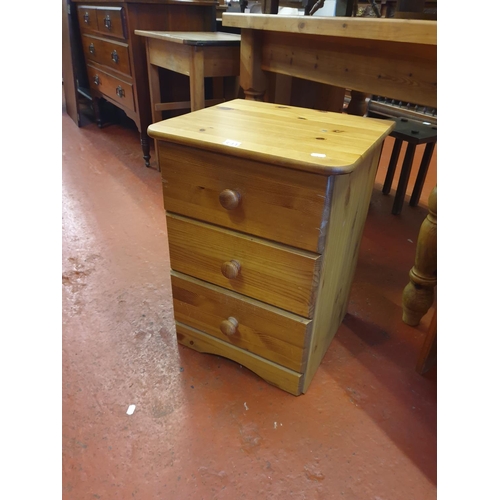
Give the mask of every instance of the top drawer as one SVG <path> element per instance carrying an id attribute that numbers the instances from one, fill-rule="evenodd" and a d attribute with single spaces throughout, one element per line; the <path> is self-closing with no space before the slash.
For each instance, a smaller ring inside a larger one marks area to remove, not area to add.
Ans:
<path id="1" fill-rule="evenodd" d="M 98 27 L 96 9 L 95 7 L 85 6 L 78 6 L 78 10 L 79 24 L 82 31 L 97 31 Z"/>
<path id="2" fill-rule="evenodd" d="M 108 7 L 104 8 L 97 8 L 97 14 L 98 28 L 99 32 L 111 35 L 112 36 L 125 39 L 126 37 L 124 26 L 123 11 L 123 7 Z"/>
<path id="3" fill-rule="evenodd" d="M 113 7 L 109 6 L 103 7 L 82 5 L 78 7 L 79 17 L 79 21 L 82 31 L 91 31 L 109 35 L 118 38 L 123 39 L 127 39 L 124 18 L 124 14 L 123 7 Z"/>
<path id="4" fill-rule="evenodd" d="M 322 253 L 324 248 L 324 239 L 328 218 L 329 199 L 331 195 L 331 182 L 329 177 L 265 164 L 160 141 L 159 146 L 159 155 L 163 181 L 164 206 L 167 211 L 183 215 L 306 250 Z"/>

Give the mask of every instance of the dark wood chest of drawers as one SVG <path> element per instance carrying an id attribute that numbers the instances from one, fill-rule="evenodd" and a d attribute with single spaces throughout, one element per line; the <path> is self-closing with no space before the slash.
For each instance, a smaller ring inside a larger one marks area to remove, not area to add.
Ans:
<path id="1" fill-rule="evenodd" d="M 82 45 L 88 77 L 90 90 L 95 106 L 97 120 L 100 125 L 99 108 L 99 100 L 103 98 L 120 108 L 135 122 L 139 132 L 145 162 L 149 167 L 150 151 L 150 144 L 146 129 L 152 121 L 151 117 L 149 85 L 147 75 L 147 57 L 143 38 L 135 35 L 135 30 L 200 31 L 215 31 L 215 10 L 217 3 L 211 0 L 169 0 L 143 0 L 112 2 L 74 0 L 77 11 Z"/>

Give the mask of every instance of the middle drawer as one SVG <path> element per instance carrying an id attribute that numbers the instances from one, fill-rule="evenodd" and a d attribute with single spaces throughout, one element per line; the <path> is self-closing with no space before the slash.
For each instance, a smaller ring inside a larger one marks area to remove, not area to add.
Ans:
<path id="1" fill-rule="evenodd" d="M 88 59 L 130 76 L 130 66 L 128 48 L 127 44 L 116 41 L 106 40 L 93 36 L 84 34 L 82 37 L 84 49 Z"/>
<path id="2" fill-rule="evenodd" d="M 180 272 L 223 287 L 308 318 L 312 318 L 321 264 L 321 256 L 308 252 L 275 244 L 264 240 L 171 214 L 167 214 L 167 226 L 171 265 L 172 269 Z"/>

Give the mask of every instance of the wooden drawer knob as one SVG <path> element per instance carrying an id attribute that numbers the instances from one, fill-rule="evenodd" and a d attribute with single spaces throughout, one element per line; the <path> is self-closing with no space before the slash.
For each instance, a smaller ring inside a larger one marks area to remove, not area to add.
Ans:
<path id="1" fill-rule="evenodd" d="M 223 263 L 221 267 L 221 271 L 224 276 L 229 279 L 233 279 L 237 277 L 239 273 L 241 266 L 239 262 L 235 260 L 230 260 L 232 261 L 227 261 Z"/>
<path id="2" fill-rule="evenodd" d="M 241 197 L 240 193 L 234 190 L 228 189 L 224 189 L 219 195 L 219 199 L 221 206 L 227 210 L 232 210 L 238 207 L 239 203 L 240 203 Z"/>
<path id="3" fill-rule="evenodd" d="M 231 336 L 235 334 L 237 330 L 239 324 L 237 320 L 233 317 L 229 317 L 228 319 L 223 321 L 220 325 L 220 329 L 223 334 L 227 336 Z"/>

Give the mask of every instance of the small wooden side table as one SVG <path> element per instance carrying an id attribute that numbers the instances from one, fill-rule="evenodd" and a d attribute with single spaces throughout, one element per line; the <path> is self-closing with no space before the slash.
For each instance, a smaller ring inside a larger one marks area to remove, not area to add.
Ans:
<path id="1" fill-rule="evenodd" d="M 148 73 L 150 89 L 153 122 L 162 121 L 162 110 L 189 109 L 193 111 L 222 102 L 222 99 L 205 100 L 205 92 L 204 77 L 215 77 L 238 76 L 240 69 L 240 35 L 218 32 L 168 32 L 135 30 L 135 34 L 146 38 L 146 45 L 148 64 Z M 188 76 L 190 83 L 190 101 L 162 103 L 160 94 L 159 67 L 164 68 Z"/>

